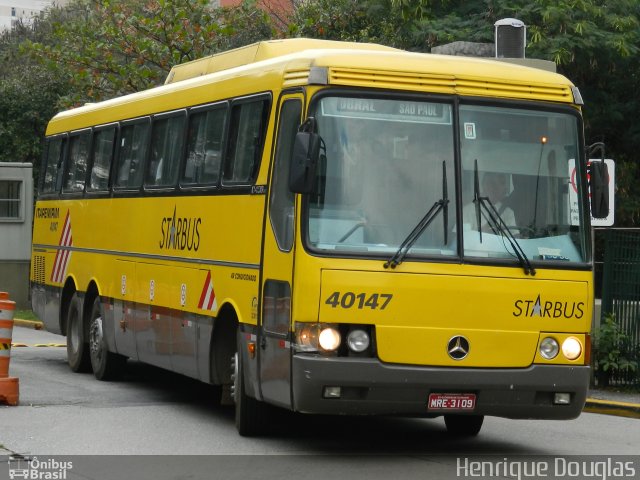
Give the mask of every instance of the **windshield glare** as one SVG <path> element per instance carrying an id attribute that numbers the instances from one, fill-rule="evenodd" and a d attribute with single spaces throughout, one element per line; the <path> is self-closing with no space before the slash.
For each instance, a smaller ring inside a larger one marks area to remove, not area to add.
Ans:
<path id="1" fill-rule="evenodd" d="M 430 209 L 439 202 L 443 206 L 409 249 L 406 257 L 453 257 L 459 255 L 457 218 L 461 220 L 464 256 L 473 257 L 516 258 L 512 248 L 505 238 L 505 232 L 492 227 L 481 214 L 479 229 L 475 196 L 489 199 L 530 260 L 585 261 L 581 205 L 569 193 L 570 188 L 583 188 L 571 176 L 572 163 L 578 153 L 578 121 L 575 115 L 512 108 L 466 105 L 460 106 L 459 125 L 454 125 L 453 104 L 399 99 L 324 97 L 318 101 L 315 115 L 324 147 L 323 155 L 318 165 L 315 190 L 306 202 L 307 242 L 312 249 L 344 254 L 388 257 L 394 253 Z M 461 177 L 459 183 L 463 206 L 457 216 L 454 135 L 457 127 L 460 139 Z"/>

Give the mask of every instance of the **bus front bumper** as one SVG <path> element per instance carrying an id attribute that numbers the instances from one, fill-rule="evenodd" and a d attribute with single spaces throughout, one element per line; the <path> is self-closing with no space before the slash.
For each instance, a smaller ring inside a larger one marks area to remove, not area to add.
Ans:
<path id="1" fill-rule="evenodd" d="M 311 354 L 294 354 L 292 364 L 292 381 L 294 410 L 305 413 L 367 415 L 435 416 L 445 414 L 466 414 L 496 416 L 508 418 L 555 419 L 570 419 L 578 417 L 585 404 L 590 375 L 590 366 L 536 365 L 520 369 L 423 367 L 407 365 L 385 364 L 376 359 L 335 357 L 329 358 Z M 474 394 L 476 401 L 474 410 L 428 410 L 428 400 L 431 393 L 449 393 Z M 556 393 L 569 393 L 569 404 L 555 404 Z"/>

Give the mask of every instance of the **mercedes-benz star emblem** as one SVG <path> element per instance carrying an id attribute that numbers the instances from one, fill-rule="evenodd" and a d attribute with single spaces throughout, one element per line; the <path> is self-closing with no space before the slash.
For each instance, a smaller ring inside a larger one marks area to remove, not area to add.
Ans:
<path id="1" fill-rule="evenodd" d="M 465 337 L 461 336 L 455 336 L 449 340 L 447 348 L 448 353 L 451 358 L 455 360 L 461 360 L 465 358 L 468 354 L 470 349 L 469 341 Z"/>

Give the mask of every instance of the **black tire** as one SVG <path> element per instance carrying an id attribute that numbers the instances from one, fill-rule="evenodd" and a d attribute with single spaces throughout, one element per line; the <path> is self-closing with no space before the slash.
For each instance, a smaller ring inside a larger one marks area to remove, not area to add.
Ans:
<path id="1" fill-rule="evenodd" d="M 68 364 L 72 371 L 80 373 L 91 372 L 91 366 L 88 345 L 83 324 L 81 302 L 77 292 L 74 292 L 68 307 L 67 316 L 67 352 Z"/>
<path id="2" fill-rule="evenodd" d="M 232 358 L 233 378 L 233 390 L 232 395 L 235 402 L 235 422 L 238 433 L 242 436 L 249 437 L 262 435 L 266 433 L 268 424 L 267 421 L 267 405 L 257 399 L 250 397 L 246 394 L 244 378 L 245 378 L 243 365 L 242 354 L 238 350 Z"/>
<path id="3" fill-rule="evenodd" d="M 484 417 L 483 415 L 445 415 L 444 420 L 449 434 L 460 437 L 472 437 L 478 435 L 481 429 L 483 423 Z"/>
<path id="4" fill-rule="evenodd" d="M 104 326 L 102 310 L 100 298 L 96 297 L 93 303 L 90 317 L 89 318 L 89 353 L 91 365 L 94 375 L 99 380 L 113 380 L 119 378 L 122 374 L 127 358 L 109 351 L 104 334 Z"/>

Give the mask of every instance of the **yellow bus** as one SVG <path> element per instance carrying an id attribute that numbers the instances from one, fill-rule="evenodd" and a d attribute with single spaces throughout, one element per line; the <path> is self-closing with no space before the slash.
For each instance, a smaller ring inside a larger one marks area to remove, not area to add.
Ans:
<path id="1" fill-rule="evenodd" d="M 555 73 L 488 60 L 412 53 L 378 45 L 299 39 L 262 42 L 175 67 L 164 86 L 60 113 L 49 122 L 35 212 L 31 276 L 33 308 L 49 330 L 67 336 L 68 363 L 73 371 L 92 370 L 98 379 L 115 378 L 130 358 L 218 385 L 222 403 L 234 403 L 239 434 L 252 435 L 264 431 L 268 404 L 303 413 L 443 417 L 450 433 L 477 435 L 485 417 L 569 419 L 580 415 L 587 393 L 592 309 L 592 260 L 587 176 L 579 91 L 566 78 Z"/>

